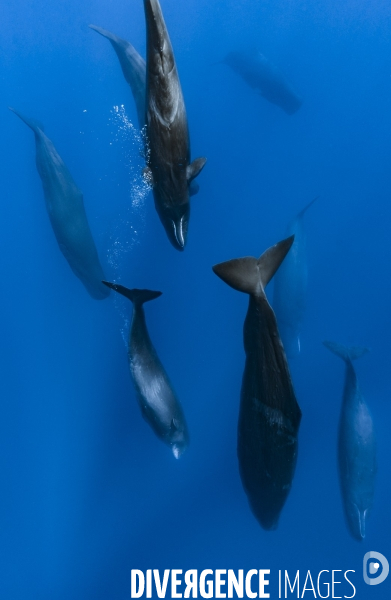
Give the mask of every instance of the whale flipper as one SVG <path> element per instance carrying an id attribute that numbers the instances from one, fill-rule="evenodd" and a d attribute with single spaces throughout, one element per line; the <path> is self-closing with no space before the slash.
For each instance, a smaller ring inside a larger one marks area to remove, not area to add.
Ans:
<path id="1" fill-rule="evenodd" d="M 331 341 L 323 341 L 324 346 L 330 350 L 333 353 L 342 358 L 345 362 L 354 360 L 359 358 L 370 351 L 367 347 L 355 347 L 357 346 L 348 347 Z"/>
<path id="2" fill-rule="evenodd" d="M 192 196 L 198 194 L 199 190 L 199 185 L 197 182 L 193 181 L 192 181 L 189 186 L 189 195 Z"/>
<path id="3" fill-rule="evenodd" d="M 134 304 L 139 306 L 147 302 L 155 299 L 162 295 L 162 292 L 158 291 L 154 291 L 143 289 L 129 289 L 124 286 L 106 281 L 102 281 L 103 284 L 129 299 Z"/>
<path id="4" fill-rule="evenodd" d="M 294 236 L 291 236 L 266 250 L 258 259 L 251 257 L 245 257 L 224 262 L 214 266 L 213 271 L 226 283 L 238 291 L 254 295 L 259 295 L 270 281 L 283 261 L 294 241 Z"/>
<path id="5" fill-rule="evenodd" d="M 192 163 L 187 166 L 186 173 L 187 179 L 189 183 L 198 176 L 204 167 L 207 161 L 208 160 L 204 157 L 200 157 L 200 158 L 195 159 Z"/>

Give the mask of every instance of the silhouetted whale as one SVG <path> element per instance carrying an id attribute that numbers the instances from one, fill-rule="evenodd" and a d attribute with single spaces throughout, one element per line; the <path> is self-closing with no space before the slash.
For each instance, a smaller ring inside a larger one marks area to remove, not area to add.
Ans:
<path id="1" fill-rule="evenodd" d="M 307 267 L 306 236 L 303 221 L 304 214 L 317 199 L 317 197 L 304 207 L 289 224 L 286 231 L 286 236 L 294 235 L 294 242 L 288 255 L 276 274 L 274 282 L 273 308 L 275 312 L 281 338 L 288 358 L 292 358 L 300 354 L 300 336 L 302 323 L 306 307 L 307 277 Z"/>
<path id="2" fill-rule="evenodd" d="M 293 236 L 270 248 L 258 259 L 251 257 L 231 260 L 214 266 L 213 270 L 222 280 L 235 289 L 250 294 L 248 310 L 244 325 L 244 343 L 246 360 L 242 383 L 238 430 L 238 444 L 237 449 L 241 479 L 253 512 L 262 527 L 269 530 L 277 527 L 279 516 L 290 490 L 295 470 L 298 447 L 297 437 L 301 418 L 301 412 L 295 397 L 284 350 L 278 332 L 275 315 L 267 300 L 264 290 L 288 252 L 293 242 Z"/>
<path id="3" fill-rule="evenodd" d="M 170 40 L 158 0 L 144 0 L 144 4 L 147 32 L 147 67 L 146 120 L 149 149 L 145 176 L 152 186 L 156 209 L 170 241 L 176 249 L 183 250 L 186 243 L 190 212 L 189 187 L 193 179 L 200 173 L 206 162 L 206 158 L 199 158 L 190 163 L 190 144 L 185 106 L 172 48 Z"/>
<path id="4" fill-rule="evenodd" d="M 282 74 L 264 55 L 257 51 L 253 52 L 232 52 L 228 54 L 222 62 L 228 65 L 245 80 L 248 85 L 254 89 L 258 90 L 262 96 L 270 102 L 279 106 L 288 114 L 293 114 L 301 107 L 302 101 L 287 82 Z"/>
<path id="5" fill-rule="evenodd" d="M 145 99 L 146 89 L 146 65 L 145 61 L 131 44 L 127 41 L 104 29 L 93 25 L 88 26 L 110 41 L 117 55 L 125 78 L 131 89 L 136 105 L 140 130 L 145 126 L 145 117 L 146 103 Z"/>
<path id="6" fill-rule="evenodd" d="M 101 284 L 104 275 L 90 229 L 85 211 L 82 192 L 78 189 L 69 171 L 49 138 L 45 135 L 42 125 L 25 117 L 15 109 L 9 108 L 33 130 L 35 136 L 36 150 L 36 163 L 38 172 L 42 181 L 43 188 L 47 211 L 60 249 L 67 260 L 74 274 L 79 278 L 93 298 L 100 299 L 106 298 L 109 294 L 108 290 Z"/>
<path id="7" fill-rule="evenodd" d="M 143 417 L 161 440 L 170 446 L 175 457 L 179 458 L 188 446 L 189 439 L 187 427 L 181 404 L 177 398 L 162 364 L 159 359 L 153 346 L 146 325 L 143 304 L 160 296 L 162 292 L 146 290 L 129 289 L 121 285 L 103 281 L 104 284 L 132 301 L 133 305 L 133 313 L 129 337 L 128 356 L 131 375 L 136 388 L 138 400 Z"/>
<path id="8" fill-rule="evenodd" d="M 338 458 L 340 485 L 345 515 L 349 531 L 354 538 L 360 541 L 366 536 L 366 522 L 372 509 L 376 474 L 377 469 L 375 432 L 371 415 L 360 389 L 352 361 L 360 357 L 367 352 L 368 348 L 352 347 L 348 348 L 330 341 L 323 341 L 324 345 L 332 352 L 344 360 L 346 366 L 344 390 L 339 424 L 338 447 Z"/>

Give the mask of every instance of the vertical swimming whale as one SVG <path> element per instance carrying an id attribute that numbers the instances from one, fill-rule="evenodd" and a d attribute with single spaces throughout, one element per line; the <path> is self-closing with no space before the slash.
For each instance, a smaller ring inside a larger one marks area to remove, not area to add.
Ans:
<path id="1" fill-rule="evenodd" d="M 146 65 L 145 61 L 131 44 L 127 41 L 104 29 L 94 25 L 88 26 L 97 32 L 101 35 L 109 40 L 115 51 L 119 60 L 123 74 L 131 89 L 136 106 L 140 130 L 145 126 L 145 117 L 146 103 L 145 99 L 146 89 Z"/>
<path id="2" fill-rule="evenodd" d="M 285 354 L 279 335 L 275 315 L 266 297 L 265 289 L 287 254 L 293 242 L 292 236 L 265 251 L 259 259 L 248 257 L 228 261 L 214 266 L 213 271 L 225 282 L 236 290 L 249 294 L 249 304 L 244 326 L 244 343 L 246 360 L 242 383 L 239 415 L 237 448 L 241 480 L 253 513 L 262 527 L 268 530 L 276 528 L 280 514 L 291 488 L 296 465 L 298 446 L 298 433 L 301 417 L 301 411 L 296 400 Z"/>
<path id="3" fill-rule="evenodd" d="M 152 186 L 156 210 L 172 244 L 177 250 L 183 250 L 186 243 L 190 213 L 189 186 L 205 165 L 206 158 L 199 158 L 190 163 L 190 144 L 186 111 L 172 47 L 158 0 L 144 0 L 147 35 L 147 65 L 146 116 L 147 136 L 149 147 L 147 166 L 145 170 L 145 176 Z"/>
<path id="4" fill-rule="evenodd" d="M 78 189 L 69 171 L 50 140 L 45 134 L 41 125 L 34 121 L 25 117 L 15 109 L 9 108 L 34 131 L 36 146 L 36 166 L 42 182 L 46 206 L 50 221 L 60 249 L 74 273 L 82 282 L 91 296 L 96 299 L 103 299 L 109 295 L 109 291 L 101 284 L 104 275 L 92 235 L 90 230 L 84 205 L 82 192 Z"/>
<path id="5" fill-rule="evenodd" d="M 121 285 L 103 281 L 105 285 L 129 299 L 133 304 L 133 313 L 129 337 L 128 354 L 130 372 L 136 388 L 137 396 L 142 415 L 158 437 L 171 448 L 175 458 L 179 458 L 186 449 L 189 441 L 188 431 L 183 411 L 161 362 L 151 341 L 146 324 L 143 304 L 160 296 L 162 292 L 146 290 L 129 289 Z"/>
<path id="6" fill-rule="evenodd" d="M 125 78 L 131 88 L 137 111 L 140 130 L 144 127 L 146 122 L 146 63 L 133 46 L 127 41 L 106 30 L 91 24 L 89 27 L 108 39 L 111 43 L 118 57 Z M 192 196 L 198 194 L 199 188 L 197 182 L 193 180 L 189 185 L 189 195 Z M 148 147 L 145 153 L 147 155 Z"/>
<path id="7" fill-rule="evenodd" d="M 318 198 L 317 197 L 304 207 L 289 224 L 286 231 L 286 236 L 295 235 L 291 250 L 276 274 L 274 282 L 273 308 L 275 312 L 282 341 L 288 358 L 292 358 L 298 355 L 301 349 L 300 338 L 301 328 L 306 306 L 307 280 L 307 263 L 306 236 L 303 219 L 306 212 Z"/>
<path id="8" fill-rule="evenodd" d="M 325 346 L 344 361 L 346 366 L 345 375 L 345 381 L 339 425 L 338 442 L 338 461 L 341 492 L 345 516 L 349 531 L 354 538 L 360 541 L 365 538 L 367 520 L 370 514 L 373 504 L 375 481 L 377 468 L 376 453 L 376 442 L 373 422 L 369 409 L 361 392 L 353 365 L 353 361 L 368 352 L 368 348 L 353 347 L 349 348 L 330 341 L 323 341 Z"/>

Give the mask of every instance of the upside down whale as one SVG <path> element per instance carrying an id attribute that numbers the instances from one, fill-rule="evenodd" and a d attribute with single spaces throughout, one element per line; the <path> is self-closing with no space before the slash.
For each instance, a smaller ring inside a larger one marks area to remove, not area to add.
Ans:
<path id="1" fill-rule="evenodd" d="M 283 261 L 293 242 L 291 237 L 266 250 L 259 259 L 248 257 L 228 261 L 214 266 L 213 271 L 225 282 L 236 290 L 249 294 L 249 304 L 244 326 L 244 344 L 246 359 L 241 389 L 237 449 L 241 479 L 253 513 L 263 528 L 268 530 L 277 528 L 279 517 L 292 485 L 296 465 L 298 446 L 298 433 L 301 417 L 301 411 L 296 400 L 285 354 L 278 332 L 275 315 L 266 297 L 265 288 Z"/>
<path id="2" fill-rule="evenodd" d="M 172 47 L 160 6 L 158 0 L 144 0 L 144 4 L 147 32 L 147 59 L 146 120 L 147 138 L 149 146 L 145 176 L 152 186 L 156 210 L 172 244 L 178 250 L 184 250 L 187 239 L 190 210 L 190 185 L 202 170 L 206 162 L 206 158 L 199 158 L 190 163 L 190 144 L 186 111 Z"/>
<path id="3" fill-rule="evenodd" d="M 161 362 L 151 341 L 146 324 L 143 304 L 160 296 L 162 292 L 147 290 L 129 289 L 121 285 L 103 281 L 105 285 L 129 299 L 133 304 L 133 313 L 129 336 L 128 355 L 130 371 L 136 389 L 138 402 L 143 416 L 158 437 L 165 443 L 170 446 L 175 457 L 179 458 L 188 446 L 189 440 L 187 425 L 182 408 Z"/>
<path id="4" fill-rule="evenodd" d="M 367 520 L 372 509 L 377 468 L 376 451 L 376 441 L 373 421 L 368 407 L 360 389 L 352 361 L 360 357 L 367 352 L 368 348 L 356 347 L 346 347 L 330 341 L 323 341 L 324 345 L 333 353 L 340 357 L 345 363 L 345 381 L 339 426 L 338 441 L 338 459 L 340 486 L 345 516 L 349 531 L 356 540 L 360 541 L 365 538 L 366 532 Z"/>

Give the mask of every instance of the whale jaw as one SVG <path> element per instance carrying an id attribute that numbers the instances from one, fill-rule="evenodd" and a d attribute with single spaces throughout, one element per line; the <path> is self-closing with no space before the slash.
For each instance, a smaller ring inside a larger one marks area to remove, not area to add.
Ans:
<path id="1" fill-rule="evenodd" d="M 174 248 L 180 251 L 183 251 L 186 245 L 187 239 L 190 210 L 189 203 L 185 207 L 181 206 L 180 209 L 174 208 L 170 211 L 159 212 L 159 215 L 168 237 Z"/>

